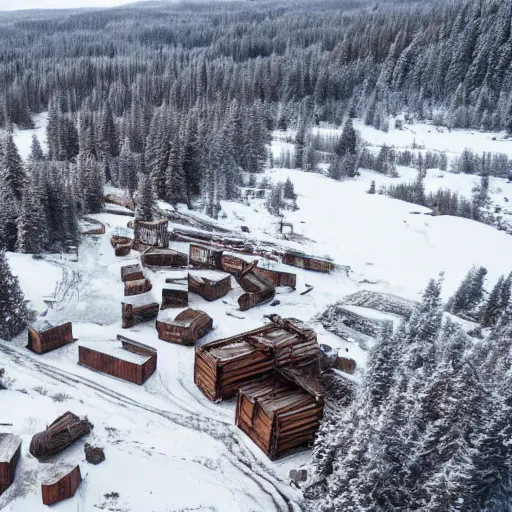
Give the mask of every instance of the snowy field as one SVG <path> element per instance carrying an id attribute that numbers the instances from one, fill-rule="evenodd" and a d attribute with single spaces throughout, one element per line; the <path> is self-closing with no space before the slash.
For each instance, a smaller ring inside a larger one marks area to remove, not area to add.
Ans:
<path id="1" fill-rule="evenodd" d="M 112 231 L 127 224 L 129 217 L 107 213 L 93 216 L 107 225 L 106 235 L 83 237 L 77 263 L 53 254 L 38 261 L 27 255 L 8 254 L 9 262 L 33 308 L 54 324 L 71 320 L 77 342 L 40 357 L 26 351 L 26 332 L 11 343 L 0 343 L 0 363 L 10 381 L 8 391 L 1 391 L 0 423 L 13 423 L 3 430 L 23 436 L 22 456 L 16 482 L 0 499 L 0 509 L 9 512 L 42 511 L 39 482 L 44 469 L 28 452 L 31 437 L 67 410 L 87 416 L 95 428 L 85 441 L 105 448 L 106 461 L 97 467 L 84 462 L 83 440 L 56 457 L 52 462 L 80 463 L 84 480 L 76 496 L 54 507 L 61 512 L 108 510 L 123 512 L 176 512 L 181 511 L 242 512 L 303 511 L 299 492 L 288 485 L 288 471 L 306 464 L 310 453 L 305 450 L 273 463 L 234 425 L 235 401 L 216 404 L 209 402 L 193 383 L 194 349 L 159 341 L 153 322 L 121 330 L 121 302 L 123 295 L 120 266 L 137 261 L 138 253 L 117 259 L 109 242 Z M 325 331 L 313 319 L 329 305 L 360 289 L 380 290 L 416 300 L 429 279 L 445 271 L 444 299 L 451 295 L 473 263 L 488 268 L 487 288 L 492 287 L 500 274 L 511 272 L 512 237 L 491 227 L 458 217 L 430 217 L 428 209 L 378 195 L 366 194 L 372 180 L 379 186 L 415 179 L 414 169 L 398 168 L 400 178 L 393 179 L 365 170 L 357 179 L 338 183 L 324 176 L 285 169 L 269 169 L 266 174 L 273 182 L 293 180 L 299 210 L 285 212 L 285 220 L 293 224 L 295 236 L 287 241 L 278 231 L 279 219 L 268 214 L 262 199 L 248 202 L 222 202 L 222 215 L 218 222 L 180 206 L 179 210 L 203 221 L 213 222 L 242 236 L 241 226 L 249 227 L 248 239 L 300 250 L 320 257 L 331 256 L 337 264 L 351 266 L 349 274 L 340 269 L 327 276 L 267 261 L 269 267 L 297 273 L 297 290 L 277 289 L 278 308 L 264 305 L 243 313 L 237 310 L 241 290 L 233 279 L 231 292 L 223 299 L 210 303 L 191 293 L 190 307 L 206 311 L 214 319 L 214 330 L 199 342 L 205 343 L 260 326 L 270 312 L 312 322 L 320 341 L 335 347 L 364 366 L 366 354 L 362 349 Z M 141 387 L 78 367 L 78 344 L 112 341 L 119 333 L 158 349 L 158 371 Z M 469 197 L 478 177 L 429 170 L 424 183 L 428 191 L 447 187 Z M 433 147 L 441 143 L 455 151 L 481 143 L 488 151 L 501 151 L 484 143 L 488 134 L 475 133 L 475 144 L 469 132 L 462 136 L 451 134 L 424 136 Z M 491 179 L 490 192 L 493 202 L 505 206 L 512 195 L 512 185 L 498 179 Z M 152 294 L 159 300 L 165 279 L 184 271 L 146 271 L 153 284 Z M 23 157 L 29 153 L 31 131 L 15 133 Z M 371 143 L 392 141 L 393 130 L 388 134 L 377 132 Z M 171 243 L 171 247 L 188 253 L 188 243 Z M 50 309 L 44 299 L 53 295 L 56 304 Z M 272 148 L 278 152 L 284 143 L 275 141 Z M 311 293 L 300 295 L 307 285 L 314 287 Z M 39 134 L 44 132 L 44 117 L 40 125 Z M 410 143 L 398 138 L 395 145 Z M 512 143 L 500 142 L 502 149 Z"/>

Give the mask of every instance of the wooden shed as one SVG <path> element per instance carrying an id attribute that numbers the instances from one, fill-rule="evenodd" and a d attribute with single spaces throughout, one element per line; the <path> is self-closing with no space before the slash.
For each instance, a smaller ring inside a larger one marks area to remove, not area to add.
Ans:
<path id="1" fill-rule="evenodd" d="M 41 483 L 42 497 L 43 504 L 47 505 L 51 505 L 73 497 L 82 480 L 79 465 L 61 464 L 55 464 L 48 468 Z"/>
<path id="2" fill-rule="evenodd" d="M 152 289 L 152 285 L 149 279 L 145 278 L 145 279 L 126 281 L 124 284 L 124 296 L 131 296 L 140 294 L 148 292 Z"/>
<path id="3" fill-rule="evenodd" d="M 27 348 L 32 351 L 39 354 L 43 354 L 71 343 L 77 340 L 73 338 L 72 327 L 72 323 L 70 322 L 57 326 L 53 326 L 47 322 L 40 322 L 28 327 L 28 341 Z"/>
<path id="4" fill-rule="evenodd" d="M 254 262 L 251 264 L 247 265 L 245 269 L 238 273 L 235 277 L 237 281 L 245 293 L 239 297 L 238 301 L 241 311 L 245 311 L 262 303 L 270 301 L 275 295 L 275 289 L 272 283 L 265 277 L 254 270 L 258 262 Z"/>
<path id="5" fill-rule="evenodd" d="M 215 248 L 191 243 L 189 250 L 189 264 L 192 266 L 201 268 L 222 270 L 222 257 L 223 251 Z"/>
<path id="6" fill-rule="evenodd" d="M 141 262 L 145 267 L 156 268 L 173 268 L 186 267 L 188 263 L 188 258 L 186 254 L 170 249 L 149 248 L 141 254 Z"/>
<path id="7" fill-rule="evenodd" d="M 174 282 L 170 284 L 168 283 L 165 284 L 162 289 L 162 300 L 160 308 L 162 309 L 188 307 L 188 285 Z"/>
<path id="8" fill-rule="evenodd" d="M 163 220 L 149 222 L 137 220 L 134 221 L 134 248 L 137 250 L 142 250 L 148 247 L 167 248 L 169 245 L 168 219 L 161 219 Z"/>
<path id="9" fill-rule="evenodd" d="M 154 319 L 157 317 L 160 306 L 155 300 L 151 292 L 147 292 L 147 293 L 126 297 L 122 303 L 122 328 L 129 328 L 139 323 Z"/>
<path id="10" fill-rule="evenodd" d="M 189 308 L 181 312 L 172 320 L 158 319 L 156 323 L 156 327 L 159 339 L 170 342 L 185 345 L 194 345 L 197 340 L 212 330 L 213 326 L 213 321 L 211 317 L 202 311 Z"/>
<path id="11" fill-rule="evenodd" d="M 131 264 L 133 265 L 128 265 L 121 267 L 121 278 L 123 282 L 135 280 L 139 280 L 144 279 L 144 275 L 141 268 L 139 264 Z"/>
<path id="12" fill-rule="evenodd" d="M 309 444 L 313 441 L 322 417 L 324 404 L 323 395 L 319 387 L 311 383 L 305 385 L 296 379 L 291 380 L 278 371 L 272 374 L 252 381 L 241 387 L 238 394 L 236 412 L 236 425 L 250 437 L 253 441 L 269 458 L 273 460 L 298 447 Z"/>
<path id="13" fill-rule="evenodd" d="M 110 240 L 110 242 L 115 251 L 115 256 L 125 256 L 129 254 L 131 250 L 133 242 L 132 238 L 125 236 L 113 235 Z"/>
<path id="14" fill-rule="evenodd" d="M 270 372 L 276 367 L 281 367 L 310 364 L 316 361 L 320 350 L 316 338 L 316 334 L 310 327 L 295 319 L 282 319 L 275 314 L 271 319 L 271 323 L 257 329 L 228 338 L 216 341 L 196 348 L 194 375 L 194 382 L 210 400 L 217 401 L 235 395 L 240 386 L 250 380 Z"/>
<path id="15" fill-rule="evenodd" d="M 156 371 L 157 363 L 157 351 L 151 347 L 137 342 L 120 335 L 117 335 L 117 341 L 94 342 L 84 345 L 79 345 L 79 364 L 87 367 L 93 370 L 113 376 L 136 384 L 141 385 Z"/>
<path id="16" fill-rule="evenodd" d="M 214 301 L 226 295 L 231 289 L 231 276 L 221 273 L 211 271 L 207 274 L 188 274 L 188 288 L 189 292 L 198 294 L 206 300 L 209 301 Z"/>
<path id="17" fill-rule="evenodd" d="M 21 437 L 13 434 L 4 433 L 0 435 L 0 496 L 9 488 L 14 481 L 17 465 L 19 461 L 21 452 Z"/>
<path id="18" fill-rule="evenodd" d="M 282 263 L 303 269 L 327 273 L 331 272 L 334 268 L 334 263 L 328 260 L 314 257 L 303 253 L 292 251 L 287 251 L 282 258 Z"/>

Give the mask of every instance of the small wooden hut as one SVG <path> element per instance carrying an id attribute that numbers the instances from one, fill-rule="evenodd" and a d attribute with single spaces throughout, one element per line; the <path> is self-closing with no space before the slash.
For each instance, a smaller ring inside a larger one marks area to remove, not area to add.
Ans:
<path id="1" fill-rule="evenodd" d="M 136 384 L 141 385 L 156 371 L 157 363 L 157 351 L 148 346 L 129 339 L 119 334 L 116 339 L 122 343 L 109 341 L 103 342 L 92 342 L 86 345 L 79 346 L 79 364 L 96 371 L 110 375 Z"/>
<path id="2" fill-rule="evenodd" d="M 71 446 L 75 442 L 89 433 L 94 426 L 86 419 L 81 419 L 71 412 L 67 412 L 58 418 L 43 431 L 34 435 L 29 448 L 29 452 L 40 461 L 43 461 Z"/>
<path id="3" fill-rule="evenodd" d="M 5 433 L 0 435 L 0 496 L 9 488 L 14 481 L 17 465 L 19 461 L 21 452 L 21 444 L 22 440 L 19 436 L 12 434 Z"/>
<path id="4" fill-rule="evenodd" d="M 221 273 L 215 273 L 211 272 L 208 275 L 188 274 L 188 288 L 189 292 L 198 294 L 206 300 L 213 301 L 225 296 L 231 289 L 231 276 Z"/>
<path id="5" fill-rule="evenodd" d="M 137 250 L 142 250 L 149 247 L 163 248 L 167 248 L 169 245 L 168 219 L 161 219 L 163 220 L 149 222 L 137 220 L 134 221 L 134 248 Z"/>
<path id="6" fill-rule="evenodd" d="M 171 249 L 149 248 L 142 253 L 141 258 L 141 262 L 145 267 L 156 268 L 173 268 L 186 267 L 188 263 L 188 258 L 186 254 Z"/>
<path id="7" fill-rule="evenodd" d="M 125 236 L 113 235 L 110 240 L 110 242 L 115 251 L 115 256 L 125 256 L 129 254 L 131 250 L 133 242 L 132 238 Z"/>
<path id="8" fill-rule="evenodd" d="M 166 283 L 162 289 L 162 302 L 160 307 L 162 310 L 170 308 L 179 308 L 188 306 L 188 284 L 174 283 L 170 284 Z"/>
<path id="9" fill-rule="evenodd" d="M 245 311 L 260 304 L 271 300 L 275 295 L 275 289 L 271 282 L 265 277 L 254 270 L 258 262 L 253 262 L 235 276 L 236 280 L 245 292 L 244 294 L 239 297 L 238 301 L 241 311 Z"/>
<path id="10" fill-rule="evenodd" d="M 39 354 L 43 354 L 61 347 L 74 342 L 77 339 L 73 338 L 72 327 L 72 323 L 70 322 L 57 326 L 52 326 L 47 322 L 41 322 L 28 327 L 28 341 L 27 348 L 32 351 Z"/>
<path id="11" fill-rule="evenodd" d="M 122 328 L 129 328 L 139 323 L 157 318 L 160 305 L 155 301 L 151 292 L 147 292 L 147 293 L 126 297 L 122 303 Z"/>
<path id="12" fill-rule="evenodd" d="M 79 465 L 61 464 L 56 464 L 49 467 L 41 483 L 42 497 L 43 504 L 48 505 L 52 505 L 59 502 L 73 497 L 82 480 Z"/>
<path id="13" fill-rule="evenodd" d="M 315 389 L 314 380 L 307 385 L 297 379 L 291 380 L 287 378 L 280 372 L 276 372 L 270 375 L 260 378 L 248 383 L 241 387 L 238 394 L 236 412 L 236 425 L 250 437 L 253 441 L 269 458 L 273 460 L 294 449 L 312 442 L 319 425 L 323 412 L 324 403 L 322 391 Z"/>
<path id="14" fill-rule="evenodd" d="M 156 323 L 156 328 L 158 332 L 159 339 L 169 342 L 185 345 L 194 345 L 197 340 L 212 330 L 213 326 L 213 321 L 211 317 L 202 311 L 189 308 L 180 313 L 172 320 L 159 319 Z"/>
<path id="15" fill-rule="evenodd" d="M 152 285 L 149 279 L 145 278 L 146 279 L 126 281 L 124 284 L 124 296 L 131 296 L 140 294 L 148 292 L 152 289 Z"/>
<path id="16" fill-rule="evenodd" d="M 144 279 L 144 275 L 141 268 L 139 264 L 131 264 L 133 265 L 128 265 L 121 267 L 121 278 L 123 282 L 135 280 L 139 280 Z"/>
<path id="17" fill-rule="evenodd" d="M 331 261 L 314 257 L 303 253 L 292 251 L 287 251 L 282 258 L 282 262 L 285 264 L 303 269 L 327 273 L 331 272 L 334 268 L 334 263 Z"/>
<path id="18" fill-rule="evenodd" d="M 223 250 L 216 249 L 212 247 L 203 246 L 191 243 L 189 250 L 189 264 L 192 266 L 201 268 L 221 270 L 222 268 L 222 258 Z"/>
<path id="19" fill-rule="evenodd" d="M 196 348 L 194 375 L 194 382 L 210 400 L 217 401 L 235 395 L 240 386 L 250 380 L 270 372 L 276 367 L 284 367 L 296 365 L 306 365 L 317 361 L 320 349 L 316 338 L 316 334 L 310 327 L 295 319 L 281 319 L 278 315 L 270 317 L 271 323 L 257 329 L 228 338 L 210 343 Z"/>

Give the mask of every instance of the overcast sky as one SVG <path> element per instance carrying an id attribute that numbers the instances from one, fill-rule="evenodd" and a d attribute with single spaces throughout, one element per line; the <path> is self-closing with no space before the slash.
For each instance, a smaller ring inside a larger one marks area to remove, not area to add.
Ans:
<path id="1" fill-rule="evenodd" d="M 107 7 L 125 4 L 130 2 L 130 0 L 0 0 L 0 11 L 24 9 L 32 9 L 36 8 L 40 9 L 53 8 L 85 7 Z"/>

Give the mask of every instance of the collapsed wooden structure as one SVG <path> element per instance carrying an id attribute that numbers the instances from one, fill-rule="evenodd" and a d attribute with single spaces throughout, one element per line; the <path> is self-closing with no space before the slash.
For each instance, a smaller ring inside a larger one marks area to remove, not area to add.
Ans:
<path id="1" fill-rule="evenodd" d="M 136 219 L 134 222 L 134 241 L 133 245 L 135 250 L 143 250 L 148 247 L 167 248 L 169 244 L 168 219 L 164 219 L 157 221 L 141 221 Z"/>
<path id="2" fill-rule="evenodd" d="M 199 295 L 208 301 L 214 301 L 226 295 L 231 289 L 231 276 L 220 273 L 211 273 L 207 275 L 200 274 L 202 275 L 188 273 L 188 288 L 189 292 L 198 294 Z"/>
<path id="3" fill-rule="evenodd" d="M 133 242 L 133 239 L 130 237 L 117 235 L 113 235 L 110 240 L 111 245 L 114 249 L 116 256 L 125 256 L 129 254 L 131 250 Z"/>
<path id="4" fill-rule="evenodd" d="M 144 275 L 141 268 L 139 264 L 131 264 L 133 265 L 128 265 L 121 267 L 121 280 L 124 282 L 135 280 L 139 280 L 144 279 Z"/>
<path id="5" fill-rule="evenodd" d="M 82 235 L 100 235 L 105 234 L 105 225 L 101 221 L 94 219 L 90 217 L 85 217 L 82 219 L 90 225 L 94 225 L 96 227 L 91 227 L 81 232 Z"/>
<path id="6" fill-rule="evenodd" d="M 72 323 L 68 322 L 57 326 L 51 326 L 47 321 L 39 325 L 35 324 L 28 327 L 28 341 L 27 348 L 32 351 L 38 354 L 43 354 L 61 347 L 74 342 L 77 339 L 73 338 L 72 327 Z"/>
<path id="7" fill-rule="evenodd" d="M 162 300 L 160 308 L 162 309 L 188 307 L 188 286 L 184 284 L 173 282 L 175 283 L 166 283 L 162 288 Z"/>
<path id="8" fill-rule="evenodd" d="M 222 258 L 223 250 L 191 243 L 189 249 L 189 265 L 196 267 L 210 269 L 215 269 L 219 270 L 222 269 Z"/>
<path id="9" fill-rule="evenodd" d="M 180 313 L 172 320 L 157 320 L 156 325 L 159 339 L 169 342 L 185 345 L 194 345 L 197 340 L 212 330 L 213 326 L 213 321 L 211 317 L 202 311 L 189 308 Z"/>
<path id="10" fill-rule="evenodd" d="M 120 335 L 116 339 L 122 343 L 112 342 L 95 342 L 85 345 L 79 346 L 79 364 L 93 370 L 137 384 L 141 385 L 156 371 L 157 363 L 157 351 L 150 347 Z"/>
<path id="11" fill-rule="evenodd" d="M 230 274 L 235 275 L 244 270 L 249 263 L 247 260 L 231 254 L 223 254 L 221 258 L 221 270 Z"/>
<path id="12" fill-rule="evenodd" d="M 152 289 L 152 285 L 149 279 L 145 278 L 145 279 L 125 281 L 124 286 L 124 296 L 131 296 L 140 294 L 148 292 Z"/>
<path id="13" fill-rule="evenodd" d="M 122 328 L 129 328 L 142 322 L 154 319 L 157 317 L 160 306 L 154 299 L 150 291 L 142 294 L 126 297 L 121 304 L 122 310 Z"/>
<path id="14" fill-rule="evenodd" d="M 251 438 L 260 449 L 271 459 L 275 459 L 295 448 L 312 442 L 321 420 L 324 406 L 323 391 L 314 378 L 302 377 L 279 370 L 271 374 L 254 380 L 241 387 L 238 394 L 236 410 L 236 425 Z"/>
<path id="15" fill-rule="evenodd" d="M 282 263 L 299 268 L 309 270 L 320 272 L 328 273 L 334 270 L 335 266 L 333 262 L 328 260 L 314 257 L 300 252 L 292 251 L 286 251 L 282 257 Z"/>
<path id="16" fill-rule="evenodd" d="M 271 372 L 275 369 L 294 365 L 301 366 L 316 362 L 319 352 L 316 334 L 310 327 L 295 319 L 283 319 L 273 314 L 270 318 L 271 323 L 257 329 L 231 337 L 213 342 L 196 348 L 194 374 L 194 382 L 210 400 L 217 401 L 234 396 L 240 387 L 245 383 L 255 378 Z"/>
<path id="17" fill-rule="evenodd" d="M 55 464 L 48 469 L 42 481 L 41 487 L 43 504 L 47 505 L 51 505 L 73 497 L 82 480 L 79 465 L 61 464 Z"/>
<path id="18" fill-rule="evenodd" d="M 105 193 L 104 198 L 105 203 L 110 204 L 114 204 L 133 211 L 135 209 L 135 205 L 132 199 L 124 199 L 118 196 L 116 196 L 112 194 L 106 194 Z"/>
<path id="19" fill-rule="evenodd" d="M 30 453 L 40 461 L 43 461 L 71 446 L 76 441 L 89 433 L 93 427 L 91 423 L 86 419 L 81 419 L 71 412 L 67 412 L 58 418 L 45 430 L 33 436 L 29 449 Z"/>
<path id="20" fill-rule="evenodd" d="M 17 465 L 19 461 L 21 452 L 21 437 L 13 434 L 3 433 L 0 436 L 0 496 L 11 486 L 14 481 L 16 472 Z"/>
<path id="21" fill-rule="evenodd" d="M 257 264 L 257 261 L 246 266 L 243 270 L 236 274 L 235 278 L 245 293 L 240 296 L 238 300 L 239 306 L 241 311 L 245 311 L 260 304 L 271 300 L 275 295 L 275 289 L 271 282 L 263 275 L 254 271 Z"/>
<path id="22" fill-rule="evenodd" d="M 141 255 L 141 262 L 145 267 L 156 268 L 173 268 L 186 267 L 188 263 L 188 258 L 186 254 L 171 249 L 157 248 L 148 248 Z"/>

